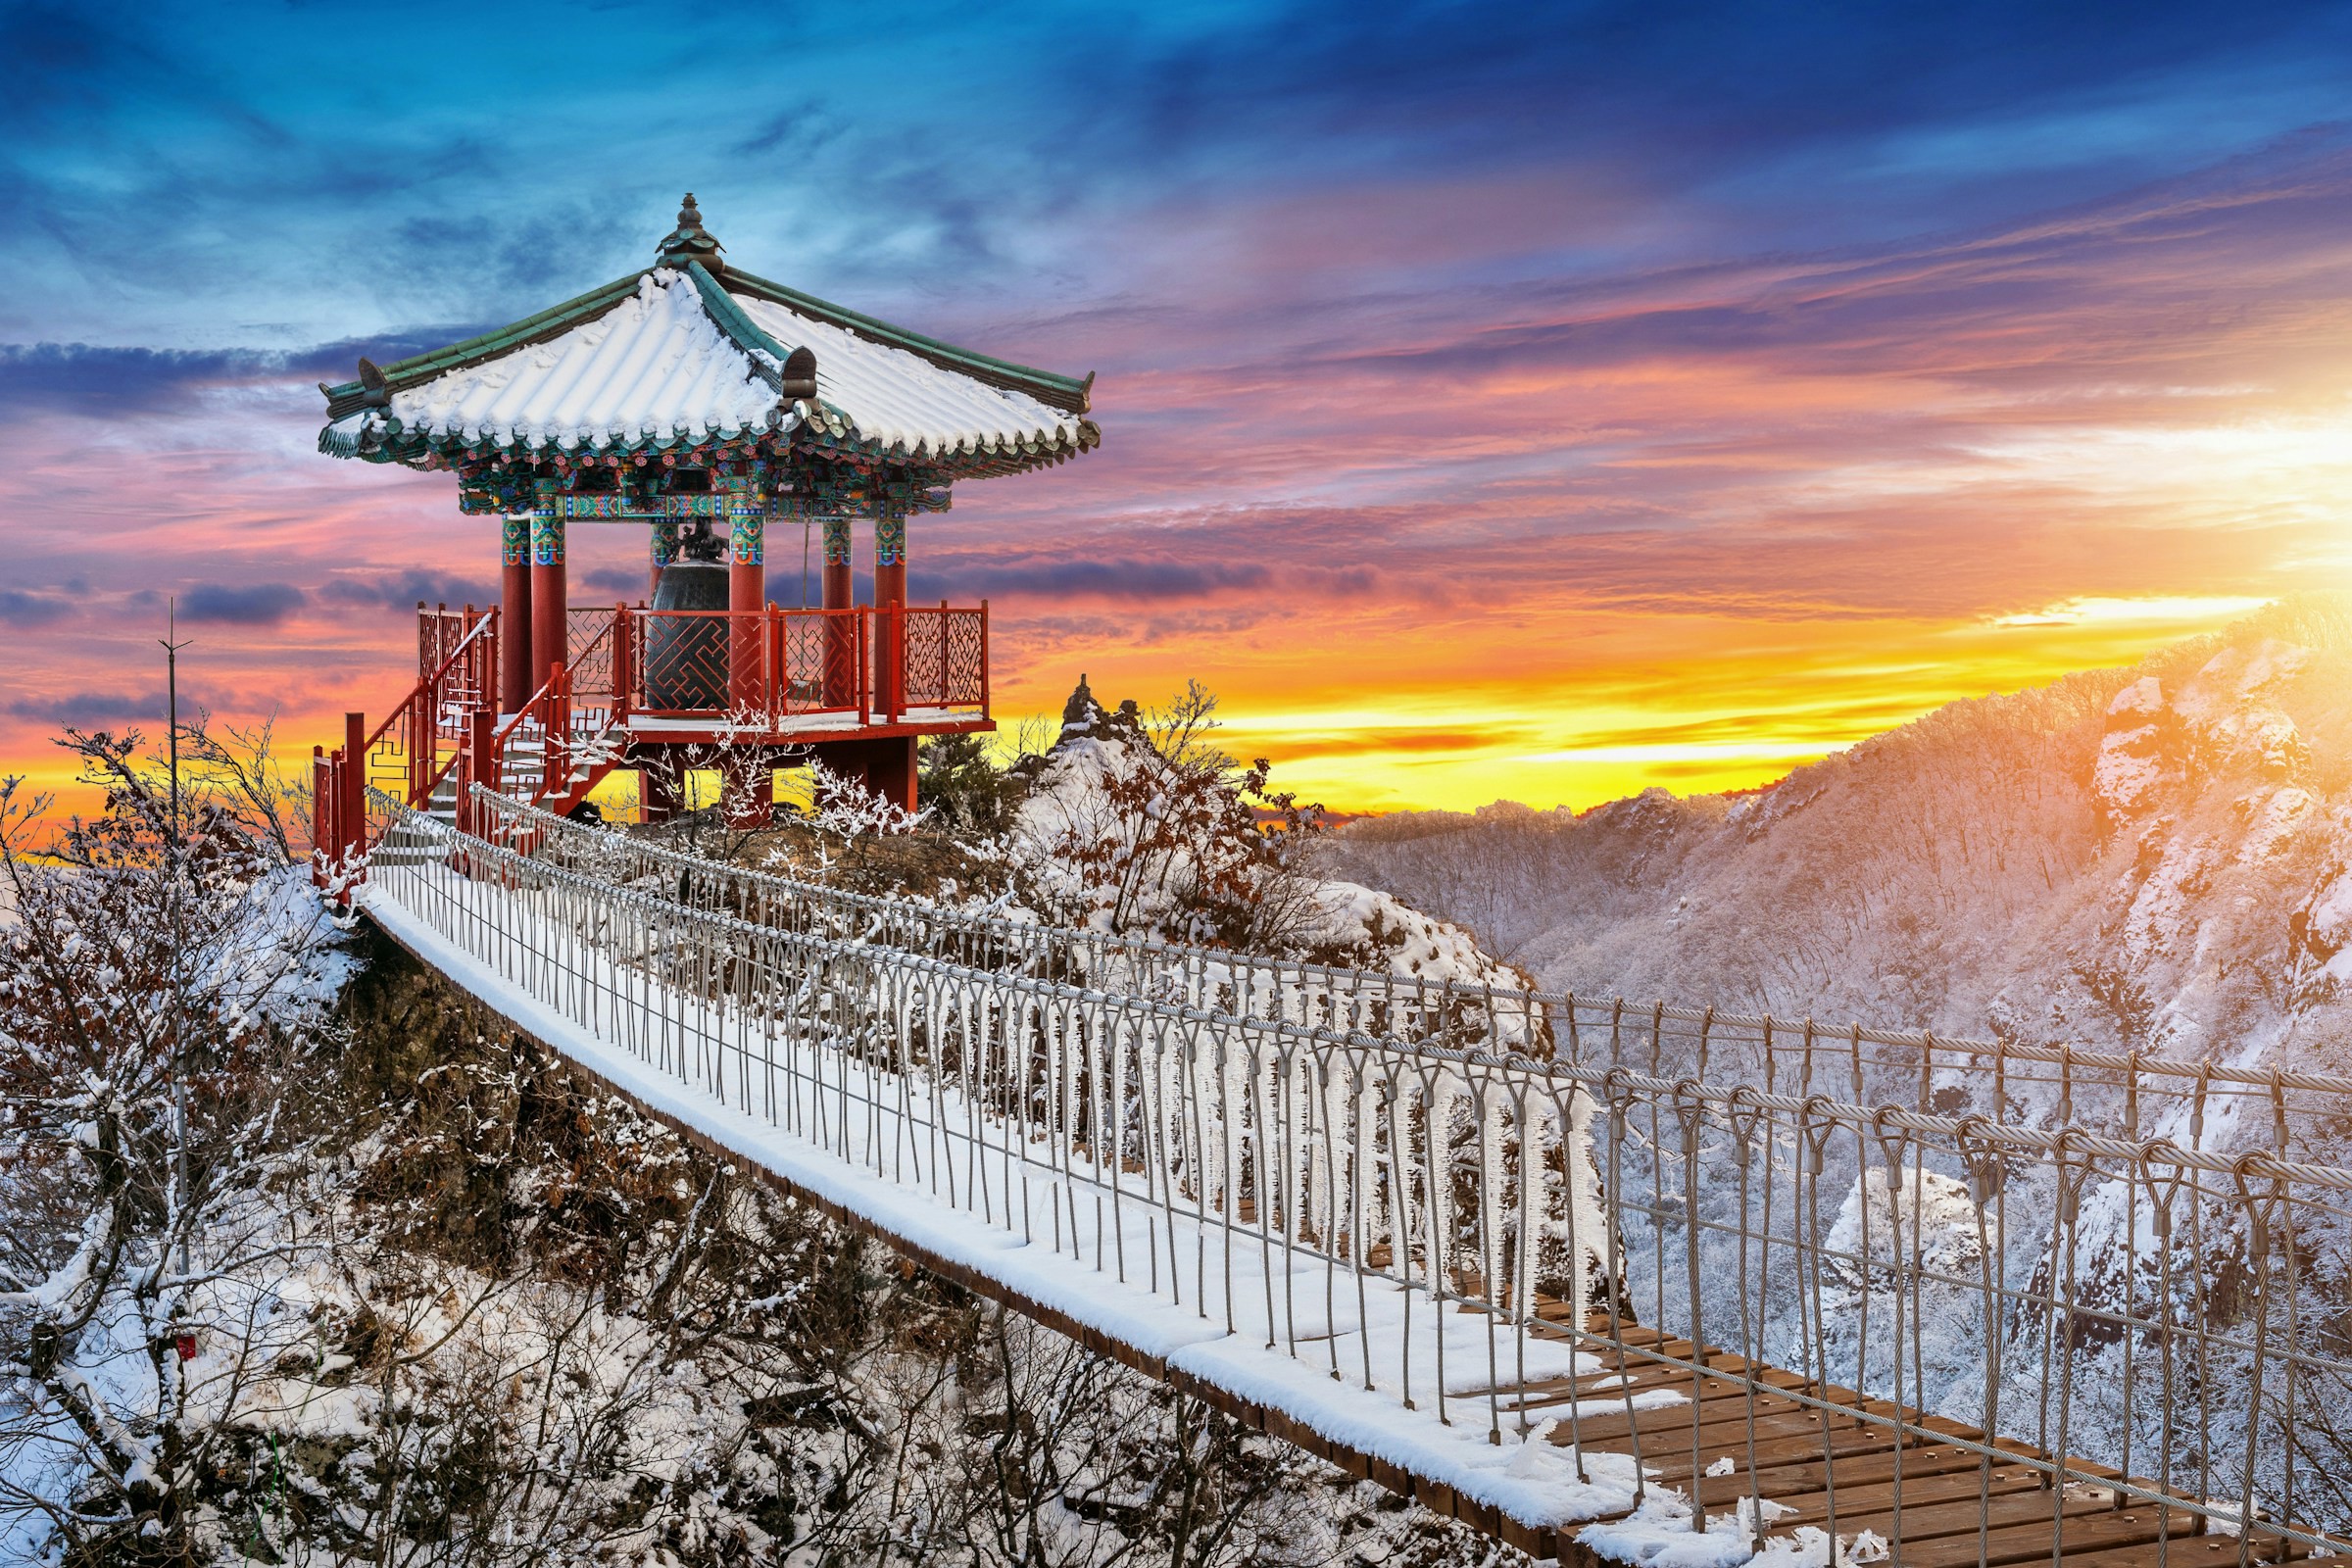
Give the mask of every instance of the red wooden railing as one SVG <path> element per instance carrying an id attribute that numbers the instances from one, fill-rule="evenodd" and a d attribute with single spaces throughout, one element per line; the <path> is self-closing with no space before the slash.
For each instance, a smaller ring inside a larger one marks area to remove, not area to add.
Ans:
<path id="1" fill-rule="evenodd" d="M 417 683 L 364 742 L 360 751 L 368 783 L 416 806 L 429 796 L 454 763 L 463 737 L 464 713 L 494 699 L 498 681 L 497 610 L 428 611 L 419 605 L 420 674 Z"/>
<path id="2" fill-rule="evenodd" d="M 422 601 L 418 602 L 418 677 L 424 680 L 449 662 L 451 656 L 479 625 L 485 616 L 495 617 L 497 610 L 477 611 L 469 605 L 454 611 L 444 603 L 429 609 Z M 466 692 L 466 701 L 496 701 L 499 668 L 497 643 L 494 636 L 477 664 L 469 667 L 469 672 L 487 676 L 487 684 Z"/>
<path id="3" fill-rule="evenodd" d="M 612 650 L 608 660 L 574 658 L 576 693 L 609 697 L 617 710 L 652 717 L 704 717 L 740 723 L 824 713 L 858 713 L 861 722 L 895 721 L 915 710 L 989 711 L 987 608 L 938 607 L 737 611 L 573 610 L 569 631 L 575 650 L 602 642 Z M 884 664 L 875 658 L 896 649 L 899 658 Z"/>
<path id="4" fill-rule="evenodd" d="M 956 609 L 943 602 L 936 607 L 689 612 L 576 608 L 566 613 L 566 663 L 553 667 L 521 710 L 498 722 L 498 611 L 418 606 L 418 682 L 371 733 L 351 713 L 342 747 L 314 753 L 313 840 L 320 855 L 319 881 L 339 888 L 368 846 L 367 792 L 370 786 L 413 807 L 423 804 L 463 759 L 462 786 L 477 781 L 534 803 L 567 797 L 580 761 L 617 744 L 617 732 L 632 715 L 775 728 L 805 715 L 855 714 L 858 724 L 891 723 L 935 712 L 988 716 L 991 702 L 987 605 Z M 528 747 L 541 745 L 535 780 Z"/>

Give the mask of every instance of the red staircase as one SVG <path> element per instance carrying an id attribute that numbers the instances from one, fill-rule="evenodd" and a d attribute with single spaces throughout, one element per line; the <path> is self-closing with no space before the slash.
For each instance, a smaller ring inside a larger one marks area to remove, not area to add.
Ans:
<path id="1" fill-rule="evenodd" d="M 716 742 L 769 746 L 991 727 L 987 606 L 961 608 L 938 607 L 677 612 L 620 606 L 568 612 L 565 657 L 516 713 L 499 715 L 499 611 L 418 607 L 418 681 L 370 733 L 358 713 L 347 714 L 343 746 L 314 749 L 314 835 L 319 884 L 340 890 L 364 876 L 365 852 L 377 840 L 368 820 L 369 788 L 463 827 L 461 806 L 473 782 L 563 814 L 575 809 L 637 746 Z"/>

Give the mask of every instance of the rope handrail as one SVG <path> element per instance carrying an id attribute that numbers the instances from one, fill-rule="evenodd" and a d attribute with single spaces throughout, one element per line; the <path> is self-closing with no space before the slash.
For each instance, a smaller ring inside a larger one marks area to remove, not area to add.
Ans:
<path id="1" fill-rule="evenodd" d="M 845 890 L 773 872 L 736 866 L 567 818 L 477 786 L 477 800 L 496 815 L 528 824 L 516 832 L 591 842 L 698 876 L 721 879 L 847 912 L 880 914 L 1020 943 L 1046 943 L 1063 952 L 1116 953 L 1204 968 L 1256 972 L 1270 983 L 1249 988 L 1247 995 L 1280 996 L 1282 988 L 1312 979 L 1352 1001 L 1371 991 L 1405 997 L 1424 1011 L 1484 1014 L 1489 1040 L 1500 1046 L 1508 1023 L 1540 1020 L 1581 1034 L 1612 1027 L 1610 1020 L 1633 1017 L 1651 1027 L 1666 1022 L 1694 1026 L 1716 1037 L 1741 1031 L 1786 1056 L 1871 1045 L 1937 1056 L 2060 1067 L 2061 1074 L 2010 1080 L 2073 1083 L 2077 1073 L 2119 1075 L 2126 1083 L 2151 1080 L 2202 1098 L 2221 1093 L 2272 1095 L 2279 1091 L 2352 1097 L 2352 1076 L 2285 1067 L 2247 1069 L 2196 1058 L 1894 1030 L 1856 1024 L 1830 1026 L 1686 1003 L 1634 1001 L 1545 988 L 1494 986 L 1297 960 L 1261 958 L 1234 951 L 1026 921 Z M 1873 1066 L 1917 1068 L 1918 1055 L 1908 1061 L 1868 1058 Z M 2083 1087 L 2120 1088 L 2093 1078 Z"/>
<path id="2" fill-rule="evenodd" d="M 1756 1090 L 1752 1086 L 1657 1077 L 1620 1066 L 1596 1068 L 1515 1053 L 1498 1053 L 1360 1031 L 1341 1031 L 1261 1015 L 1237 1013 L 1071 984 L 1043 976 L 1007 974 L 956 964 L 932 954 L 787 932 L 832 958 L 885 955 L 913 972 L 992 984 L 1030 997 L 1115 1005 L 1173 1022 L 1257 1030 L 1317 1045 L 1365 1050 L 1436 1063 L 1509 1069 L 1600 1095 L 1618 1089 L 1676 1098 L 1723 1110 L 1778 1110 L 1875 1134 L 1886 1129 L 1973 1138 L 2000 1148 L 2044 1154 L 2097 1154 L 2224 1175 L 2258 1175 L 2298 1180 L 2352 1194 L 2352 1167 L 2279 1158 L 2259 1149 L 2233 1157 L 2155 1139 L 2133 1142 L 2072 1127 L 2048 1130 L 1914 1110 L 1897 1104 L 1869 1105 L 1819 1095 L 1804 1097 Z M 379 804 L 408 815 L 414 828 L 493 857 L 495 864 L 532 870 L 600 897 L 674 908 L 732 936 L 753 937 L 775 930 L 719 909 L 702 909 L 640 888 L 618 886 L 471 835 L 416 812 L 372 789 Z"/>

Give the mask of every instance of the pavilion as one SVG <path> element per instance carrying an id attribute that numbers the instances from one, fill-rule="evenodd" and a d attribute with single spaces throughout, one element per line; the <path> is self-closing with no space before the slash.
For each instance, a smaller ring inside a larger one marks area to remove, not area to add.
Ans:
<path id="1" fill-rule="evenodd" d="M 389 748 L 406 794 L 431 793 L 469 746 L 467 724 L 486 725 L 489 747 L 469 776 L 569 809 L 612 767 L 639 767 L 649 808 L 659 808 L 659 760 L 720 749 L 730 758 L 729 814 L 763 818 L 771 769 L 809 756 L 911 808 L 919 736 L 989 728 L 986 607 L 916 606 L 907 596 L 907 518 L 949 509 L 954 482 L 1055 466 L 1100 444 L 1089 411 L 1092 382 L 1013 364 L 928 338 L 745 272 L 726 261 L 689 194 L 650 266 L 501 329 L 380 368 L 362 358 L 356 380 L 328 387 L 322 453 L 457 474 L 461 512 L 500 517 L 501 603 L 487 610 L 420 609 L 419 681 L 408 705 L 358 746 L 370 777 L 385 777 Z M 649 539 L 647 604 L 575 606 L 566 595 L 566 529 L 573 524 L 643 526 Z M 769 606 L 764 573 L 766 540 L 791 520 L 822 530 L 821 603 L 796 610 Z M 706 585 L 724 555 L 721 603 L 687 603 L 661 591 L 665 570 L 696 564 Z M 871 523 L 873 603 L 856 603 L 852 530 Z"/>

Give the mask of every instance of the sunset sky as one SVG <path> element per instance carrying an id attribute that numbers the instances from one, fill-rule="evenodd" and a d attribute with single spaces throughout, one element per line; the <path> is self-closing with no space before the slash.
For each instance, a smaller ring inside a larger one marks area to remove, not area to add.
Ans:
<path id="1" fill-rule="evenodd" d="M 644 265 L 689 188 L 732 259 L 752 271 L 981 351 L 1098 379 L 1102 450 L 1058 470 L 959 485 L 954 512 L 910 526 L 911 596 L 992 601 L 1000 717 L 1055 708 L 1083 670 L 1101 696 L 1160 700 L 1194 676 L 1220 694 L 1235 749 L 1276 759 L 1276 778 L 1343 808 L 1592 804 L 1656 783 L 1684 791 L 1750 785 L 1955 698 L 2011 689 L 2216 626 L 2281 591 L 2352 583 L 2352 6 L 1494 4 L 1490 5 L 822 6 L 20 6 L 0 18 L 0 768 L 54 776 L 59 723 L 160 725 L 165 597 L 182 609 L 184 688 L 224 717 L 275 711 L 303 753 L 346 707 L 378 713 L 414 679 L 413 602 L 495 597 L 495 524 L 458 515 L 453 479 L 318 457 L 319 381 L 519 318 Z M 643 530 L 577 527 L 574 601 L 642 592 Z M 797 541 L 770 535 L 770 587 L 798 603 Z"/>

